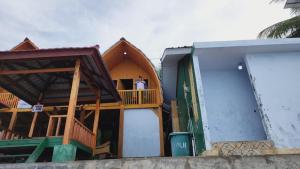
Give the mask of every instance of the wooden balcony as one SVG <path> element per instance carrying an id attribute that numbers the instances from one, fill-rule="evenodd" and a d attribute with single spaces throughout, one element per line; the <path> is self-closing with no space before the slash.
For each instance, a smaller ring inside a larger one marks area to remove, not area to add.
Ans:
<path id="1" fill-rule="evenodd" d="M 6 107 L 12 108 L 16 108 L 18 104 L 19 100 L 19 98 L 12 94 L 7 92 L 8 93 L 0 93 L 0 103 Z"/>
<path id="2" fill-rule="evenodd" d="M 157 89 L 146 89 L 144 90 L 118 90 L 119 93 L 122 99 L 122 104 L 127 105 L 145 105 L 154 104 L 158 104 L 158 93 Z"/>

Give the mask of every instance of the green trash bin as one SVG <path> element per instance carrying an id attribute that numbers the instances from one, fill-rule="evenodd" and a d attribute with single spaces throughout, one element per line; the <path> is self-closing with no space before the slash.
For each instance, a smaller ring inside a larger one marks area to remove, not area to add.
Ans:
<path id="1" fill-rule="evenodd" d="M 172 156 L 191 156 L 192 154 L 191 136 L 191 133 L 187 132 L 173 132 L 172 134 L 171 132 L 169 136 L 171 140 L 171 146 Z"/>

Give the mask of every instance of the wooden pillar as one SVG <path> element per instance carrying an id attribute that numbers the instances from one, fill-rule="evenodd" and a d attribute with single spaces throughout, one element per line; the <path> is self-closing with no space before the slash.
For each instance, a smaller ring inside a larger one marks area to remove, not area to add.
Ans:
<path id="1" fill-rule="evenodd" d="M 159 124 L 160 140 L 160 155 L 163 156 L 164 156 L 164 141 L 163 126 L 162 112 L 162 108 L 160 106 L 158 109 Z"/>
<path id="2" fill-rule="evenodd" d="M 74 117 L 76 108 L 78 93 L 80 82 L 80 59 L 77 59 L 76 62 L 75 69 L 73 77 L 72 85 L 71 90 L 70 97 L 67 114 L 66 122 L 65 127 L 63 140 L 63 144 L 69 144 L 72 130 L 73 129 Z"/>
<path id="3" fill-rule="evenodd" d="M 95 113 L 94 117 L 93 132 L 95 135 L 96 137 L 97 133 L 99 121 L 100 111 L 100 97 L 98 97 L 96 101 Z"/>
<path id="4" fill-rule="evenodd" d="M 173 132 L 180 132 L 179 118 L 178 116 L 177 105 L 176 100 L 172 100 L 171 103 L 171 107 L 172 123 L 172 128 Z"/>
<path id="5" fill-rule="evenodd" d="M 122 158 L 123 148 L 123 142 L 124 126 L 124 107 L 125 109 L 124 105 L 121 105 L 120 109 L 119 122 L 119 129 L 118 144 L 118 158 Z"/>
<path id="6" fill-rule="evenodd" d="M 13 129 L 14 129 L 17 118 L 17 109 L 15 109 L 17 108 L 13 109 L 12 115 L 9 125 L 8 129 L 11 131 L 13 131 Z"/>
<path id="7" fill-rule="evenodd" d="M 38 114 L 38 112 L 35 112 L 33 118 L 30 129 L 28 136 L 30 139 L 32 137 L 34 130 L 37 118 Z"/>

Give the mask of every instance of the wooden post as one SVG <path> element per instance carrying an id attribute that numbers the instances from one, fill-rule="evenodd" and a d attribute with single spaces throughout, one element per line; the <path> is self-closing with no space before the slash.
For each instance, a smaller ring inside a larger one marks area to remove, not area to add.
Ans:
<path id="1" fill-rule="evenodd" d="M 80 121 L 83 125 L 84 124 L 86 112 L 87 111 L 83 110 L 80 112 Z"/>
<path id="2" fill-rule="evenodd" d="M 97 98 L 96 103 L 95 112 L 94 119 L 93 128 L 93 132 L 96 136 L 97 134 L 98 126 L 99 122 L 100 110 L 100 98 Z"/>
<path id="3" fill-rule="evenodd" d="M 58 120 L 56 129 L 55 136 L 58 136 L 59 134 L 59 132 L 60 130 L 62 117 L 58 117 Z"/>
<path id="4" fill-rule="evenodd" d="M 138 104 L 142 104 L 142 90 L 138 90 Z"/>
<path id="5" fill-rule="evenodd" d="M 125 106 L 123 105 L 122 104 L 120 108 L 119 123 L 119 129 L 118 144 L 118 158 L 122 158 L 123 148 L 123 142 L 124 126 L 124 110 Z"/>
<path id="6" fill-rule="evenodd" d="M 162 112 L 162 108 L 160 106 L 158 109 L 159 124 L 160 140 L 160 155 L 163 156 L 164 156 L 164 141 L 163 126 Z"/>
<path id="7" fill-rule="evenodd" d="M 171 102 L 171 106 L 172 122 L 172 126 L 173 132 L 180 132 L 179 118 L 178 115 L 176 100 L 172 100 Z"/>
<path id="8" fill-rule="evenodd" d="M 15 109 L 17 108 L 13 109 L 12 115 L 9 125 L 8 129 L 11 131 L 13 131 L 13 129 L 14 129 L 17 118 L 17 109 Z"/>
<path id="9" fill-rule="evenodd" d="M 38 112 L 35 112 L 33 118 L 30 129 L 28 136 L 30 139 L 32 137 L 34 130 L 37 118 L 38 114 Z"/>
<path id="10" fill-rule="evenodd" d="M 73 129 L 74 117 L 76 108 L 78 93 L 80 82 L 80 61 L 79 57 L 76 61 L 75 69 L 73 77 L 72 85 L 71 90 L 69 103 L 68 108 L 66 121 L 64 133 L 63 140 L 63 144 L 69 144 L 72 130 Z"/>
<path id="11" fill-rule="evenodd" d="M 52 136 L 54 123 L 52 115 L 51 117 L 50 115 L 49 120 L 47 130 L 46 136 L 49 137 L 47 136 Z"/>

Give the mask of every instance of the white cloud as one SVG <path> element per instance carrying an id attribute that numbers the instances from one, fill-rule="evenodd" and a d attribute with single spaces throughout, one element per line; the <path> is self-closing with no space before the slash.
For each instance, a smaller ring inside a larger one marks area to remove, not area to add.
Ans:
<path id="1" fill-rule="evenodd" d="M 164 49 L 168 47 L 174 47 L 188 45 L 192 45 L 192 42 L 197 41 L 227 40 L 242 39 L 255 39 L 258 33 L 264 28 L 274 23 L 290 17 L 289 11 L 283 9 L 283 4 L 269 4 L 269 0 L 226 0 L 222 1 L 210 0 L 174 0 L 170 1 L 166 0 L 126 0 L 122 1 L 116 0 L 101 0 L 103 1 L 91 0 L 87 1 L 81 0 L 45 0 L 41 1 L 31 0 L 25 0 L 21 1 L 15 0 L 0 0 L 0 25 L 1 29 L 0 36 L 0 50 L 6 50 L 19 43 L 26 35 L 41 47 L 88 46 L 99 44 L 102 52 L 116 42 L 120 37 L 124 37 L 130 41 L 139 48 L 157 65 Z"/>

